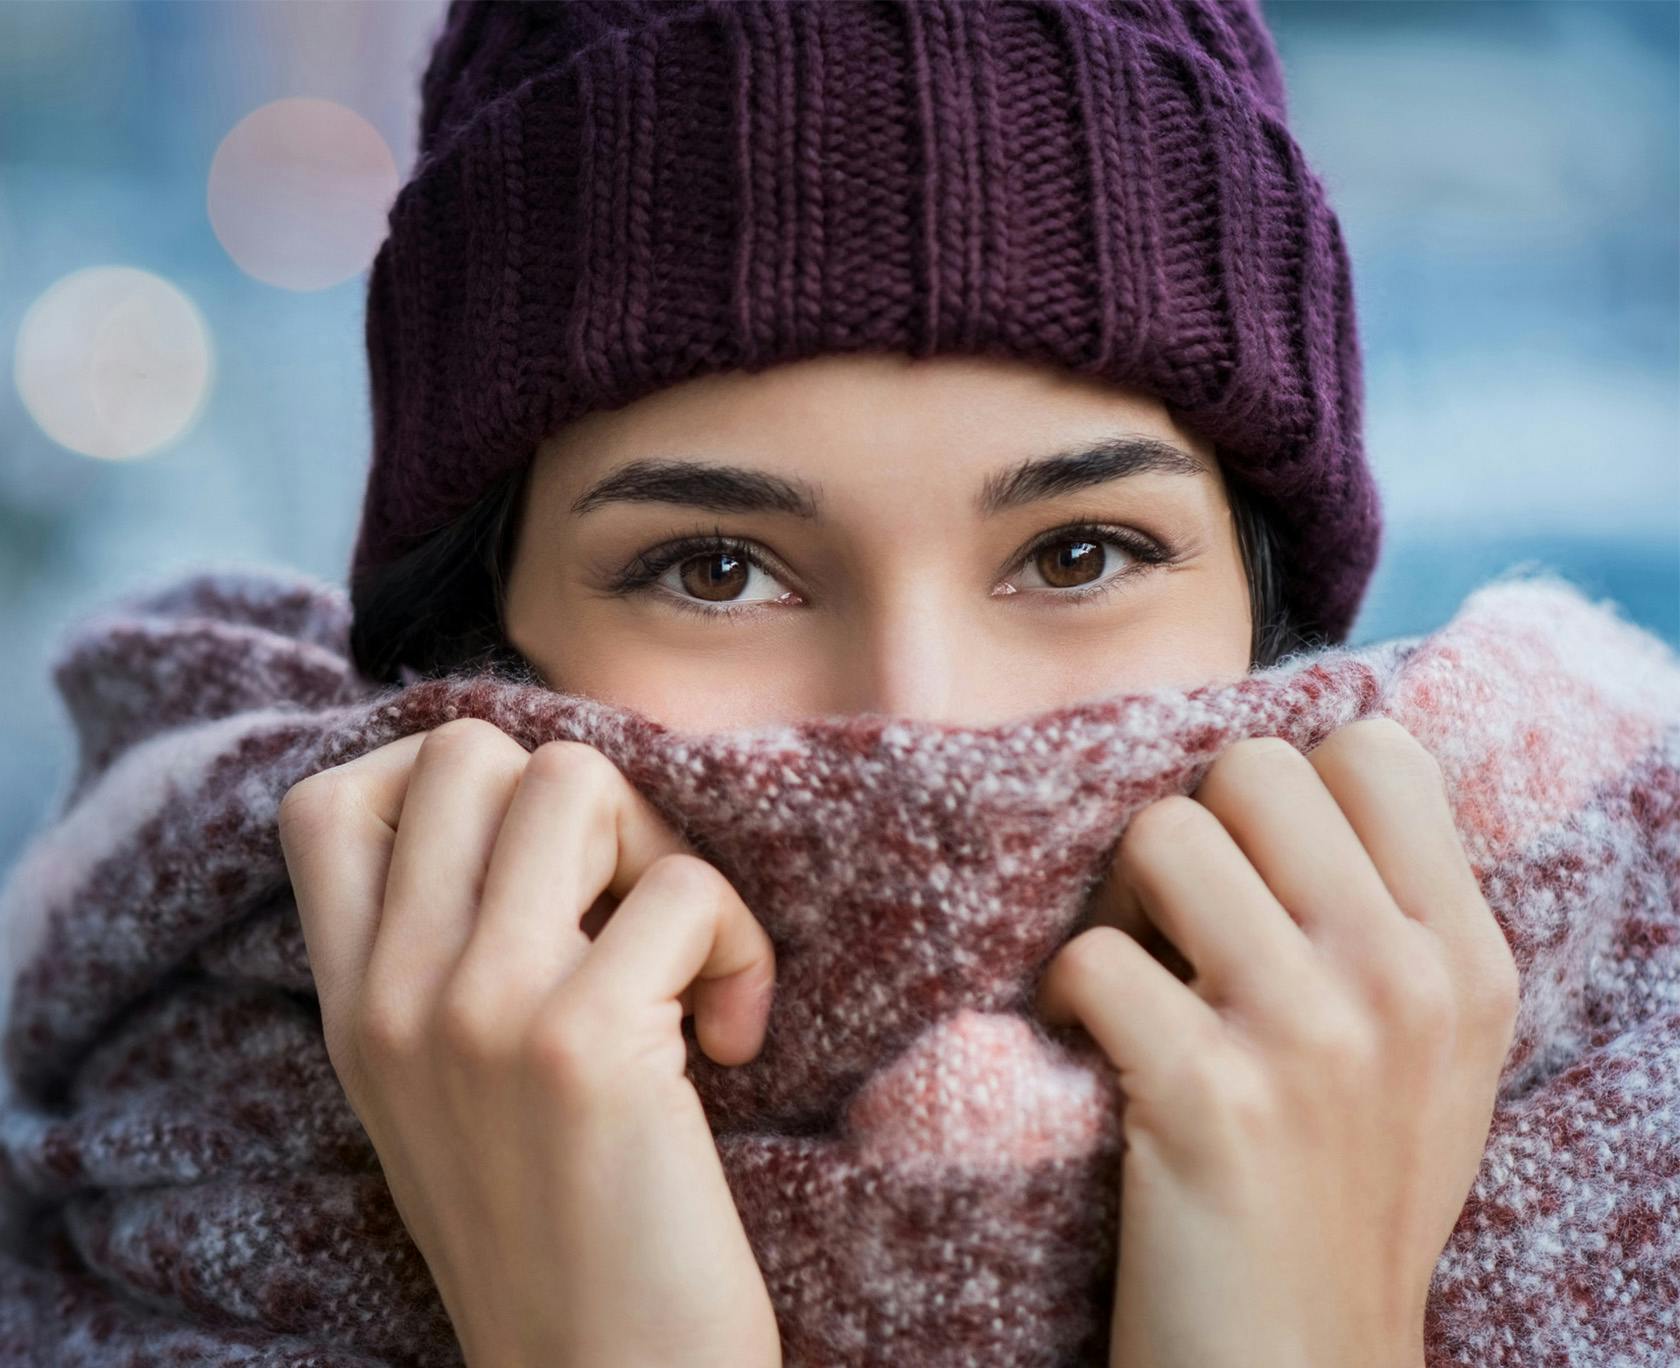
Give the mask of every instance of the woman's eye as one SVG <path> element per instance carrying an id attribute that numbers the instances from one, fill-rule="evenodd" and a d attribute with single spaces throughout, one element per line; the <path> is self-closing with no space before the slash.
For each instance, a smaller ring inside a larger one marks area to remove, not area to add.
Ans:
<path id="1" fill-rule="evenodd" d="M 709 602 L 741 601 L 743 592 L 756 574 L 773 585 L 774 580 L 763 568 L 744 558 L 728 551 L 714 551 L 690 556 L 672 565 L 657 581 L 664 587 Z"/>
<path id="2" fill-rule="evenodd" d="M 1028 553 L 1021 567 L 1029 581 L 1024 587 L 1063 592 L 1101 585 L 1130 574 L 1147 563 L 1148 557 L 1112 536 L 1074 534 L 1061 536 L 1041 544 Z M 1106 574 L 1115 558 L 1116 547 L 1125 565 L 1113 575 Z"/>

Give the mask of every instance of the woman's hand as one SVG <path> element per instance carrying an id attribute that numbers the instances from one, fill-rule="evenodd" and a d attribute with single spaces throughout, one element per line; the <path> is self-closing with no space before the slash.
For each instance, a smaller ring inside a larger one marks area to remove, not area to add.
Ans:
<path id="1" fill-rule="evenodd" d="M 1110 1363 L 1117 1368 L 1417 1368 L 1423 1363 L 1423 1315 L 1432 1274 L 1481 1164 L 1520 988 L 1512 954 L 1480 891 L 1453 824 L 1438 762 L 1392 719 L 1370 718 L 1341 727 L 1306 756 L 1279 737 L 1234 743 L 1214 761 L 1194 795 L 1163 798 L 1133 816 L 1097 900 L 1099 924 L 1071 939 L 1049 966 L 1039 989 L 1039 1007 L 1053 1023 L 1080 1022 L 1115 1064 L 1125 1098 L 1119 1258 Z M 1139 943 L 1153 922 L 1195 975 L 1185 983 Z"/>
<path id="2" fill-rule="evenodd" d="M 464 718 L 396 741 L 295 784 L 280 806 L 280 832 L 319 994 L 328 1055 L 377 1153 L 399 1214 L 428 1265 L 470 1364 L 491 1368 L 686 1365 L 757 1368 L 781 1362 L 773 1310 L 687 1069 L 681 1022 L 692 1002 L 699 1044 L 720 1064 L 743 1064 L 761 1048 L 774 976 L 773 945 L 725 878 L 686 846 L 604 755 L 583 743 L 553 741 L 529 752 L 488 721 Z"/>

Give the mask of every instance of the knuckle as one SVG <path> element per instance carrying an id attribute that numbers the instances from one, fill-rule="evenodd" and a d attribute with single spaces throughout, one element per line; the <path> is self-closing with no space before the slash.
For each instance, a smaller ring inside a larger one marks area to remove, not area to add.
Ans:
<path id="1" fill-rule="evenodd" d="M 1178 1072 L 1178 1103 L 1188 1108 L 1209 1133 L 1224 1133 L 1236 1144 L 1251 1143 L 1267 1132 L 1275 1121 L 1278 1101 L 1260 1070 L 1234 1059 L 1227 1050 L 1210 1048 L 1191 1051 Z"/>
<path id="2" fill-rule="evenodd" d="M 370 995 L 363 999 L 352 1018 L 349 1035 L 353 1049 L 360 1057 L 376 1064 L 392 1064 L 407 1058 L 418 1049 L 420 1031 L 410 1013 Z"/>
<path id="3" fill-rule="evenodd" d="M 1276 1090 L 1269 1085 L 1258 1070 L 1246 1068 L 1225 1068 L 1218 1077 L 1220 1094 L 1212 1100 L 1229 1118 L 1236 1133 L 1253 1141 L 1270 1134 L 1277 1125 L 1282 1108 Z"/>
<path id="4" fill-rule="evenodd" d="M 1117 940 L 1127 934 L 1118 928 L 1104 925 L 1086 929 L 1070 939 L 1057 954 L 1051 968 L 1061 985 L 1071 990 L 1076 997 L 1085 997 L 1106 978 L 1111 968 Z"/>
<path id="5" fill-rule="evenodd" d="M 522 1041 L 522 1054 L 529 1068 L 551 1089 L 566 1094 L 588 1093 L 601 1086 L 612 1086 L 611 1077 L 616 1071 L 607 1065 L 602 1043 L 612 1038 L 603 1011 L 581 996 L 574 995 L 556 1000 L 536 1017 Z"/>
<path id="6" fill-rule="evenodd" d="M 568 740 L 552 740 L 535 747 L 526 762 L 527 774 L 570 787 L 604 787 L 625 782 L 616 765 L 599 750 L 583 742 Z"/>
<path id="7" fill-rule="evenodd" d="M 1228 771 L 1252 766 L 1269 768 L 1281 764 L 1295 764 L 1304 758 L 1296 747 L 1279 735 L 1264 735 L 1244 738 L 1227 747 L 1215 760 L 1211 768 L 1222 768 Z"/>
<path id="8" fill-rule="evenodd" d="M 473 1062 L 483 1062 L 498 1053 L 501 1010 L 496 1002 L 479 993 L 453 985 L 443 993 L 437 1003 L 434 1027 L 439 1046 L 453 1058 Z"/>
<path id="9" fill-rule="evenodd" d="M 1395 718 L 1385 714 L 1373 714 L 1344 724 L 1336 728 L 1327 739 L 1373 747 L 1388 747 L 1397 750 L 1411 748 L 1423 752 L 1423 747 L 1406 727 Z"/>
<path id="10" fill-rule="evenodd" d="M 1135 858 L 1140 852 L 1153 849 L 1160 845 L 1176 845 L 1207 813 L 1202 804 L 1187 795 L 1172 794 L 1149 803 L 1133 815 L 1121 837 L 1116 851 L 1118 862 L 1125 863 Z"/>
<path id="11" fill-rule="evenodd" d="M 1344 751 L 1380 766 L 1379 773 L 1387 775 L 1397 774 L 1424 780 L 1438 786 L 1443 783 L 1443 771 L 1438 758 L 1398 721 L 1384 714 L 1360 719 L 1337 728 L 1321 745 L 1320 749 L 1328 747 L 1332 756 L 1340 756 Z"/>
<path id="12" fill-rule="evenodd" d="M 1436 956 L 1408 955 L 1379 971 L 1377 983 L 1383 1019 L 1410 1040 L 1438 1041 L 1450 1038 L 1455 1030 L 1460 1010 L 1451 977 Z"/>
<path id="13" fill-rule="evenodd" d="M 1319 998 L 1304 1005 L 1294 1018 L 1293 1041 L 1300 1054 L 1314 1068 L 1339 1079 L 1344 1079 L 1362 1074 L 1378 1063 L 1379 1053 L 1376 1031 L 1362 1013 L 1339 1002 Z"/>
<path id="14" fill-rule="evenodd" d="M 1280 736 L 1267 735 L 1243 738 L 1222 750 L 1204 774 L 1196 790 L 1198 797 L 1214 798 L 1228 788 L 1247 785 L 1257 781 L 1254 776 L 1275 776 L 1279 767 L 1306 764 L 1305 758 L 1295 746 Z"/>
<path id="15" fill-rule="evenodd" d="M 684 851 L 663 853 L 650 863 L 639 882 L 653 881 L 661 895 L 682 906 L 709 907 L 720 906 L 735 896 L 733 887 L 718 869 L 700 856 Z"/>
<path id="16" fill-rule="evenodd" d="M 1230 1070 L 1220 1055 L 1202 1051 L 1186 1051 L 1186 1056 L 1176 1072 L 1176 1082 L 1182 1100 L 1194 1106 L 1198 1114 L 1203 1114 L 1214 1105 L 1225 1105 L 1235 1100 L 1236 1092 Z"/>
<path id="17" fill-rule="evenodd" d="M 281 799 L 277 813 L 280 830 L 284 835 L 321 825 L 330 826 L 335 814 L 342 811 L 342 806 L 349 796 L 347 786 L 349 781 L 335 767 L 308 775 L 291 785 Z"/>
<path id="18" fill-rule="evenodd" d="M 416 760 L 435 759 L 441 755 L 480 754 L 509 744 L 518 745 L 498 727 L 484 719 L 469 716 L 449 719 L 425 734 Z"/>

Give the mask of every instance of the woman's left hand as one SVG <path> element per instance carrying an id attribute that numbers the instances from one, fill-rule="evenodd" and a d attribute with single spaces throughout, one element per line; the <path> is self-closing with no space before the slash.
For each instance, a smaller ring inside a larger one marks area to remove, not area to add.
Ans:
<path id="1" fill-rule="evenodd" d="M 1341 726 L 1306 756 L 1280 737 L 1246 738 L 1219 754 L 1193 795 L 1162 798 L 1133 815 L 1096 901 L 1098 924 L 1072 938 L 1049 964 L 1037 1000 L 1047 1021 L 1082 1024 L 1115 1065 L 1125 1099 L 1119 1261 L 1109 1364 L 1123 1368 L 1421 1368 L 1425 1302 L 1434 1270 L 1480 1167 L 1518 1004 L 1519 973 L 1457 837 L 1439 764 L 1399 723 L 1377 716 Z M 1153 923 L 1194 974 L 1185 982 L 1143 947 Z"/>

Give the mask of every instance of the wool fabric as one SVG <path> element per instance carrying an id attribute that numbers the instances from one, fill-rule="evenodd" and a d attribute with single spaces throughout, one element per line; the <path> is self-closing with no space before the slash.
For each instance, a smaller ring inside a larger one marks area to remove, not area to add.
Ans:
<path id="1" fill-rule="evenodd" d="M 1362 373 L 1349 260 L 1338 219 L 1288 127 L 1282 69 L 1256 0 L 577 0 L 452 0 L 423 78 L 419 160 L 395 201 L 369 277 L 365 320 L 374 442 L 350 574 L 389 563 L 531 461 L 542 440 L 569 420 L 709 371 L 748 370 L 827 352 L 972 353 L 1035 361 L 1152 394 L 1206 440 L 1279 531 L 1284 598 L 1298 623 L 1336 643 L 1346 638 L 1380 550 L 1380 508 L 1362 442 Z"/>
<path id="2" fill-rule="evenodd" d="M 1394 717 L 1438 759 L 1467 857 L 1521 971 L 1520 1009 L 1480 1170 L 1435 1271 L 1427 1306 L 1427 1368 L 1673 1368 L 1680 1340 L 1680 657 L 1561 579 L 1507 579 L 1482 586 L 1436 632 L 1355 648 L 1321 648 L 1227 683 L 1114 695 L 978 729 L 876 715 L 842 715 L 705 735 L 674 731 L 636 712 L 484 673 L 379 689 L 358 678 L 346 654 L 350 609 L 341 589 L 291 575 L 222 569 L 143 591 L 78 624 L 61 646 L 55 677 L 80 743 L 61 801 L 0 889 L 5 937 L 0 1168 L 8 1237 L 0 1257 L 0 1363 L 79 1368 L 212 1362 L 340 1368 L 461 1363 L 450 1324 L 325 1052 L 312 976 L 276 830 L 278 801 L 297 779 L 453 717 L 485 718 L 528 747 L 578 739 L 599 748 L 728 877 L 776 944 L 777 984 L 764 1048 L 744 1066 L 724 1068 L 701 1054 L 686 1020 L 689 1068 L 775 1309 L 789 1365 L 1102 1365 L 1108 1336 L 1121 1205 L 1118 1075 L 1082 1031 L 1045 1027 L 1029 1009 L 1042 966 L 1072 936 L 1132 814 L 1156 798 L 1192 791 L 1215 757 L 1242 737 L 1276 735 L 1303 751 L 1359 717 Z"/>

